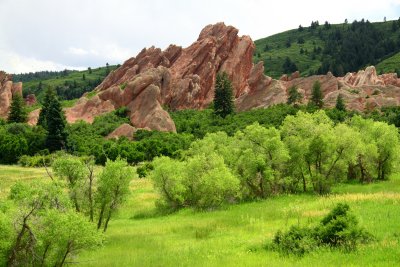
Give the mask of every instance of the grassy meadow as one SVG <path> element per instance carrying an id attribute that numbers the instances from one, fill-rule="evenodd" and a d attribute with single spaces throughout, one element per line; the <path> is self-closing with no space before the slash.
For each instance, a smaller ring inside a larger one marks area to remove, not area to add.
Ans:
<path id="1" fill-rule="evenodd" d="M 400 174 L 392 176 L 389 181 L 367 185 L 353 184 L 343 184 L 335 187 L 331 195 L 322 197 L 314 195 L 283 195 L 257 202 L 237 204 L 214 211 L 201 212 L 185 209 L 173 214 L 163 215 L 156 211 L 155 201 L 158 197 L 149 179 L 136 179 L 131 182 L 131 195 L 110 224 L 103 247 L 95 250 L 83 252 L 76 260 L 78 266 L 399 266 L 400 259 Z M 266 250 L 265 246 L 270 243 L 276 231 L 287 229 L 292 225 L 308 226 L 317 224 L 322 217 L 338 202 L 347 202 L 363 227 L 376 237 L 376 241 L 359 247 L 355 252 L 346 252 L 324 248 L 315 251 L 300 258 L 295 256 L 283 256 L 273 251 Z M 0 198 L 6 197 L 9 187 L 18 180 L 29 181 L 36 179 L 47 179 L 45 170 L 38 168 L 25 168 L 14 166 L 0 166 Z"/>

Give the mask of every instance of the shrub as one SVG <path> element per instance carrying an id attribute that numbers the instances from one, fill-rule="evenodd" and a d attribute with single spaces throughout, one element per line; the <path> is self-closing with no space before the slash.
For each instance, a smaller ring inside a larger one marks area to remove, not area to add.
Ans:
<path id="1" fill-rule="evenodd" d="M 149 162 L 147 162 L 142 164 L 136 168 L 136 171 L 139 177 L 139 178 L 143 178 L 147 176 L 151 170 L 155 169 L 154 168 L 153 164 Z"/>
<path id="2" fill-rule="evenodd" d="M 345 249 L 348 251 L 356 250 L 358 243 L 365 243 L 373 240 L 373 236 L 363 228 L 358 226 L 358 222 L 355 216 L 350 213 L 348 204 L 338 203 L 332 211 L 323 218 L 318 226 L 314 228 L 302 228 L 293 226 L 286 232 L 278 231 L 273 239 L 272 248 L 273 249 L 283 254 L 291 254 L 301 256 L 311 251 L 319 246 L 327 246 Z"/>
<path id="3" fill-rule="evenodd" d="M 332 211 L 321 220 L 321 225 L 316 228 L 315 237 L 321 244 L 336 247 L 342 247 L 347 250 L 355 250 L 359 242 L 366 242 L 372 238 L 372 236 L 362 228 L 358 226 L 358 222 L 355 216 L 349 213 L 349 208 L 348 204 L 339 203 Z"/>
<path id="4" fill-rule="evenodd" d="M 273 248 L 283 254 L 291 254 L 301 256 L 308 252 L 312 250 L 317 246 L 317 242 L 315 240 L 311 229 L 307 228 L 303 228 L 295 226 L 292 226 L 288 232 L 283 232 L 279 230 L 275 235 L 273 242 Z"/>

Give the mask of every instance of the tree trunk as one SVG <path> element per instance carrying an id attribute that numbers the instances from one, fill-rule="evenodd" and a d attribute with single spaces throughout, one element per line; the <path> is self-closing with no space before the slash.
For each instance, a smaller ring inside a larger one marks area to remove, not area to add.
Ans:
<path id="1" fill-rule="evenodd" d="M 59 267 L 60 265 L 60 267 L 64 265 L 66 259 L 70 251 L 71 242 L 69 241 L 67 245 L 67 248 L 62 260 L 60 263 Z"/>
<path id="2" fill-rule="evenodd" d="M 98 229 L 100 229 L 102 223 L 105 207 L 105 203 L 104 203 L 101 208 L 98 221 L 97 228 Z"/>
<path id="3" fill-rule="evenodd" d="M 11 251 L 10 255 L 8 258 L 7 266 L 10 267 L 16 266 L 19 264 L 15 261 L 17 260 L 17 254 L 21 245 L 21 241 L 26 230 L 25 223 L 26 220 L 24 218 L 24 224 L 23 222 L 22 228 L 19 233 L 16 240 L 15 244 L 12 250 Z"/>
<path id="4" fill-rule="evenodd" d="M 90 216 L 90 220 L 92 223 L 94 219 L 93 202 L 92 192 L 93 180 L 92 173 L 90 174 L 89 183 L 89 208 Z"/>
<path id="5" fill-rule="evenodd" d="M 111 217 L 112 209 L 112 207 L 110 207 L 106 221 L 104 227 L 103 232 L 107 232 L 106 231 L 108 227 L 108 224 Z"/>
<path id="6" fill-rule="evenodd" d="M 303 192 L 306 192 L 307 188 L 306 187 L 306 179 L 303 173 L 304 172 L 301 172 L 303 185 Z"/>
<path id="7" fill-rule="evenodd" d="M 42 256 L 42 257 L 41 261 L 40 266 L 45 266 L 45 259 L 47 255 L 48 250 L 50 246 L 50 244 L 47 244 L 47 245 Z"/>

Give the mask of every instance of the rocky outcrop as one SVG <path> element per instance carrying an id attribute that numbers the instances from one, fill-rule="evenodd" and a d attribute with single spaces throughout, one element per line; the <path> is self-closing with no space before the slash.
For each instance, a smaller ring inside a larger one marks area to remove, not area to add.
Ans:
<path id="1" fill-rule="evenodd" d="M 37 109 L 33 111 L 28 114 L 27 124 L 32 125 L 32 126 L 37 124 L 39 116 L 41 109 Z"/>
<path id="2" fill-rule="evenodd" d="M 15 83 L 12 82 L 12 77 L 4 72 L 0 70 L 0 118 L 7 118 L 12 100 L 13 95 L 18 94 L 22 95 L 22 84 L 21 82 Z"/>
<path id="3" fill-rule="evenodd" d="M 108 139 L 118 139 L 123 136 L 129 139 L 129 140 L 133 140 L 133 136 L 137 129 L 130 125 L 126 123 L 123 124 L 117 128 L 106 137 Z"/>
<path id="4" fill-rule="evenodd" d="M 163 131 L 175 131 L 175 125 L 165 108 L 170 110 L 206 108 L 213 101 L 216 74 L 223 71 L 227 73 L 232 82 L 236 107 L 238 111 L 248 110 L 254 108 L 263 108 L 287 101 L 289 88 L 295 86 L 303 96 L 303 104 L 307 103 L 310 98 L 313 85 L 316 81 L 320 82 L 326 107 L 333 107 L 339 94 L 343 96 L 348 108 L 359 110 L 366 110 L 376 107 L 391 105 L 400 105 L 400 81 L 395 74 L 377 75 L 375 68 L 371 66 L 356 73 L 349 73 L 344 77 L 335 77 L 331 74 L 306 77 L 301 77 L 299 71 L 289 75 L 283 75 L 280 80 L 275 80 L 265 75 L 263 62 L 253 65 L 252 58 L 255 47 L 250 37 L 246 36 L 238 37 L 238 30 L 231 26 L 226 26 L 223 22 L 206 26 L 201 32 L 197 40 L 187 48 L 171 45 L 163 51 L 154 47 L 144 49 L 135 57 L 129 59 L 120 67 L 109 74 L 106 78 L 95 90 L 96 95 L 90 98 L 88 94 L 81 98 L 75 106 L 66 110 L 66 116 L 69 123 L 81 119 L 92 123 L 95 116 L 111 111 L 123 106 L 128 107 L 131 124 L 136 128 L 146 128 Z"/>
<path id="5" fill-rule="evenodd" d="M 30 94 L 26 96 L 25 101 L 26 105 L 29 106 L 35 105 L 37 102 L 37 100 L 35 94 Z"/>
<path id="6" fill-rule="evenodd" d="M 249 82 L 253 67 L 252 58 L 255 47 L 251 38 L 247 36 L 239 37 L 237 29 L 231 26 L 226 26 L 223 22 L 213 25 L 209 25 L 202 30 L 196 42 L 184 49 L 173 44 L 163 51 L 157 48 L 144 49 L 134 58 L 130 58 L 119 68 L 109 74 L 106 78 L 96 89 L 98 99 L 81 99 L 76 106 L 67 110 L 67 119 L 71 122 L 81 119 L 91 122 L 94 116 L 122 106 L 127 106 L 130 111 L 131 123 L 138 128 L 148 127 L 153 130 L 170 131 L 175 131 L 175 125 L 163 106 L 173 110 L 193 108 L 200 109 L 207 107 L 212 101 L 214 94 L 213 90 L 217 73 L 222 71 L 226 72 L 232 81 L 235 97 L 239 97 L 250 92 L 251 88 Z M 257 78 L 269 80 L 263 74 Z"/>

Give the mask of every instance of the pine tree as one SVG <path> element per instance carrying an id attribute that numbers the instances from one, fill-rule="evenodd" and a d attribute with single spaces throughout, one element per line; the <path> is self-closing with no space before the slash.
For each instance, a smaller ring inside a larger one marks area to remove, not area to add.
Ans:
<path id="1" fill-rule="evenodd" d="M 322 108 L 324 104 L 323 101 L 323 97 L 321 89 L 321 85 L 319 81 L 318 80 L 314 82 L 312 89 L 312 96 L 310 102 L 313 105 L 319 108 L 320 109 Z"/>
<path id="2" fill-rule="evenodd" d="M 224 118 L 228 115 L 233 113 L 234 111 L 234 107 L 231 81 L 229 80 L 228 76 L 224 71 L 222 74 L 218 74 L 216 80 L 215 88 L 214 105 L 214 113 Z"/>
<path id="3" fill-rule="evenodd" d="M 11 123 L 15 122 L 16 123 L 22 123 L 26 122 L 27 118 L 27 112 L 25 107 L 25 103 L 22 97 L 19 93 L 17 93 L 13 95 L 8 118 L 8 122 Z"/>
<path id="4" fill-rule="evenodd" d="M 342 95 L 340 93 L 337 98 L 335 108 L 338 110 L 342 111 L 346 111 L 346 106 Z"/>
<path id="5" fill-rule="evenodd" d="M 288 93 L 288 97 L 287 104 L 296 104 L 296 102 L 300 101 L 302 97 L 302 94 L 298 92 L 297 88 L 295 86 L 291 86 L 293 87 L 290 87 Z"/>
<path id="6" fill-rule="evenodd" d="M 67 136 L 65 130 L 65 117 L 60 103 L 54 90 L 49 88 L 46 92 L 45 99 L 42 109 L 39 116 L 38 125 L 40 125 L 46 129 L 48 133 L 46 139 L 46 147 L 51 151 L 59 150 L 65 148 L 66 144 L 66 140 Z"/>

